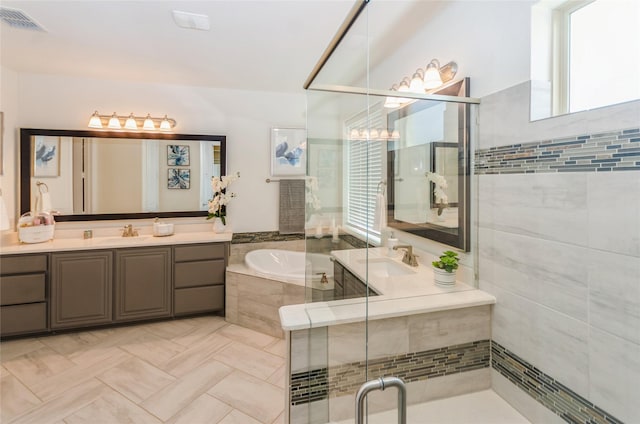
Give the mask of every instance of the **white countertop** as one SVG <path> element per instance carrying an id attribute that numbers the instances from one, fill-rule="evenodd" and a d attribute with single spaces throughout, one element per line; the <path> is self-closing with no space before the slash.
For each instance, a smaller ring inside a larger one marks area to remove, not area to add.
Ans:
<path id="1" fill-rule="evenodd" d="M 496 300 L 494 296 L 459 281 L 451 289 L 435 286 L 432 267 L 423 262 L 417 267 L 411 267 L 401 262 L 402 252 L 388 258 L 386 248 L 371 248 L 336 251 L 332 252 L 333 257 L 360 279 L 367 282 L 380 295 L 368 297 L 368 306 L 366 298 L 360 298 L 285 306 L 280 309 L 280 317 L 283 329 L 289 331 L 362 321 L 367 317 L 371 320 L 476 306 L 494 304 Z M 367 263 L 371 264 L 392 262 L 392 268 L 405 275 L 388 276 L 374 271 L 372 266 L 367 267 Z"/>
<path id="2" fill-rule="evenodd" d="M 30 253 L 40 253 L 66 251 L 140 247 L 215 242 L 227 242 L 231 241 L 233 233 L 229 232 L 221 233 L 210 231 L 195 231 L 179 233 L 163 237 L 155 237 L 150 234 L 142 234 L 136 237 L 108 236 L 95 237 L 90 239 L 84 239 L 79 237 L 71 238 L 55 238 L 47 242 L 30 244 L 20 243 L 16 234 L 3 237 L 3 242 L 0 246 L 0 255 L 8 255 Z"/>

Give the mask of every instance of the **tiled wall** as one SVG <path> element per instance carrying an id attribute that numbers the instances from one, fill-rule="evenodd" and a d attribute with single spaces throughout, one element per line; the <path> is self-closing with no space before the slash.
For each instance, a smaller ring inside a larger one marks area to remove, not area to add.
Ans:
<path id="1" fill-rule="evenodd" d="M 640 128 L 620 130 L 590 135 L 580 135 L 572 137 L 517 144 L 478 150 L 476 154 L 475 171 L 476 175 L 485 174 L 571 172 L 640 171 Z"/>
<path id="2" fill-rule="evenodd" d="M 568 422 L 612 424 L 622 424 L 622 422 L 609 413 L 599 408 L 591 402 L 574 392 L 552 377 L 541 371 L 518 356 L 503 347 L 494 340 L 491 344 L 491 366 L 516 386 L 538 402 L 563 419 Z"/>
<path id="3" fill-rule="evenodd" d="M 488 388 L 490 383 L 489 348 L 491 306 L 481 306 L 468 308 L 370 321 L 367 325 L 363 322 L 291 332 L 291 379 L 290 391 L 291 423 L 307 423 L 311 417 L 321 422 L 336 421 L 353 418 L 355 393 L 363 382 L 382 376 L 399 376 L 407 382 L 408 404 L 420 403 L 436 398 L 471 392 Z M 371 393 L 368 398 L 370 412 L 392 409 L 397 406 L 397 392 L 389 391 Z"/>
<path id="4" fill-rule="evenodd" d="M 514 110 L 527 110 L 528 95 L 518 86 L 482 99 L 480 111 L 480 139 L 477 157 L 479 287 L 497 297 L 492 323 L 492 341 L 589 403 L 623 422 L 640 422 L 640 323 L 640 182 L 638 138 L 640 123 L 640 102 L 529 123 L 528 117 L 514 116 Z M 504 384 L 503 375 L 498 373 L 493 382 L 494 389 L 534 422 L 548 422 L 541 418 L 549 409 L 515 384 Z"/>

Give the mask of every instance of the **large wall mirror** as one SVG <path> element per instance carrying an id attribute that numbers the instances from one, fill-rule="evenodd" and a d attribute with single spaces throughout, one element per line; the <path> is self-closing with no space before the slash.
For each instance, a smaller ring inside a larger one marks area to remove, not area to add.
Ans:
<path id="1" fill-rule="evenodd" d="M 208 201 L 212 196 L 211 177 L 225 175 L 226 151 L 226 136 L 153 133 L 86 131 L 35 129 L 21 129 L 20 152 L 21 214 L 37 208 L 36 203 L 40 192 L 48 192 L 52 210 L 57 211 L 56 221 L 69 221 L 169 217 L 206 216 L 208 207 Z"/>
<path id="2" fill-rule="evenodd" d="M 399 138 L 388 142 L 387 154 L 388 226 L 468 251 L 470 247 L 470 216 L 469 211 L 470 189 L 470 149 L 469 145 L 470 129 L 469 121 L 470 105 L 452 102 L 419 100 L 388 114 L 387 126 L 399 133 Z M 434 94 L 469 97 L 469 78 L 451 84 Z"/>

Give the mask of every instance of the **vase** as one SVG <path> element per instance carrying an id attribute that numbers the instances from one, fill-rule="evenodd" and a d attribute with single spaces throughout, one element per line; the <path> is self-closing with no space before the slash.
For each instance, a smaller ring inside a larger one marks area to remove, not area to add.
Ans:
<path id="1" fill-rule="evenodd" d="M 455 285 L 456 281 L 456 272 L 447 272 L 446 270 L 433 267 L 434 274 L 434 278 L 436 286 L 445 287 L 451 287 Z"/>
<path id="2" fill-rule="evenodd" d="M 223 224 L 221 218 L 214 218 L 213 224 L 212 226 L 213 232 L 218 233 L 222 233 L 226 231 L 226 224 Z"/>

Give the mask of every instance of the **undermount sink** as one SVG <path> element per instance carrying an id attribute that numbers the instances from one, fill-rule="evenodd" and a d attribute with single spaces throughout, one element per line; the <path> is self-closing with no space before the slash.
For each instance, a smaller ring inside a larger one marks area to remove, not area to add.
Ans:
<path id="1" fill-rule="evenodd" d="M 374 258 L 367 260 L 358 260 L 359 263 L 367 266 L 370 275 L 386 278 L 388 277 L 410 275 L 416 272 L 410 269 L 410 268 L 391 259 L 383 258 Z"/>
<path id="2" fill-rule="evenodd" d="M 149 236 L 123 237 L 118 236 L 112 237 L 104 237 L 94 238 L 93 241 L 94 244 L 104 245 L 119 244 L 125 243 L 132 244 L 140 243 L 148 240 L 153 237 Z"/>

